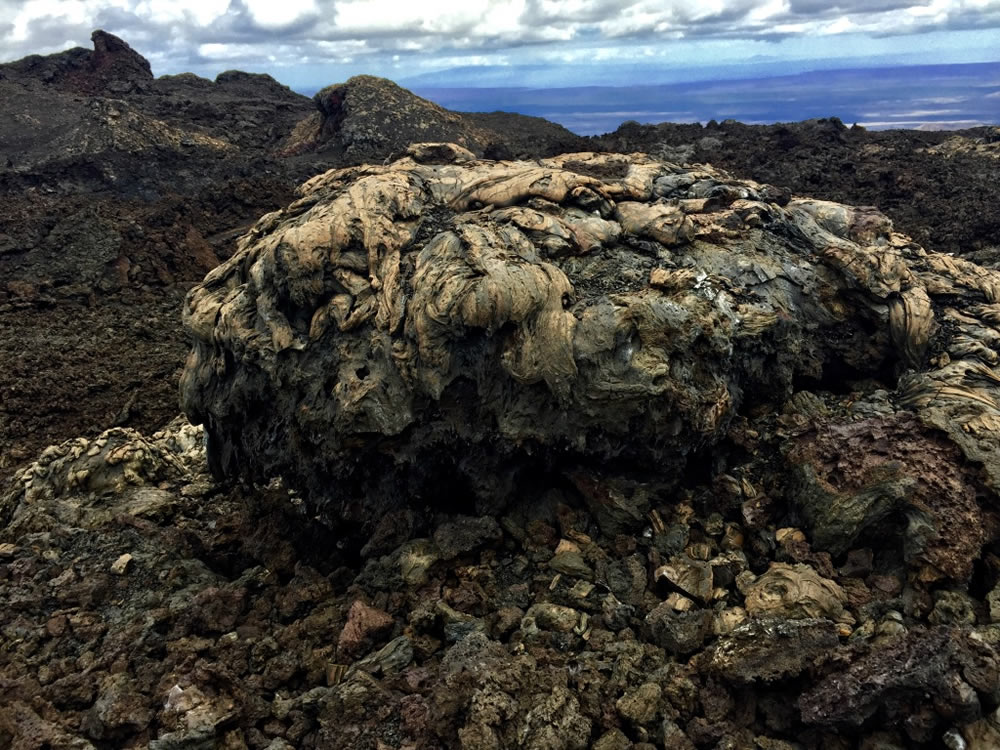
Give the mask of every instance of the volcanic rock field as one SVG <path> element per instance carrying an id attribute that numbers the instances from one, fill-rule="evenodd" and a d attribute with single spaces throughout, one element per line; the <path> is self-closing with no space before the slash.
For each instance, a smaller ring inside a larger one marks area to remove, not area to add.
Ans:
<path id="1" fill-rule="evenodd" d="M 776 125 L 624 125 L 613 133 L 585 139 L 545 120 L 506 113 L 452 113 L 385 80 L 361 75 L 304 98 L 264 74 L 152 76 L 148 62 L 120 38 L 96 30 L 93 47 L 0 65 L 0 606 L 0 749 L 73 749 L 644 750 L 648 749 L 809 750 L 1000 747 L 1000 128 L 870 132 L 831 119 Z"/>

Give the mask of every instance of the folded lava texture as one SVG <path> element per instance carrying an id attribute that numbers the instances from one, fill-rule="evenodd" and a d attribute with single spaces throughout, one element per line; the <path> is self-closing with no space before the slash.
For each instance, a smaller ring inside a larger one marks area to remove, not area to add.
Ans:
<path id="1" fill-rule="evenodd" d="M 1000 483 L 1000 274 L 954 257 L 928 252 L 897 232 L 879 211 L 798 197 L 703 166 L 685 168 L 641 155 L 578 153 L 534 161 L 492 162 L 451 144 L 420 144 L 395 163 L 330 171 L 303 184 L 298 201 L 261 219 L 240 241 L 238 251 L 188 294 L 183 321 L 194 342 L 181 383 L 181 402 L 189 418 L 206 426 L 210 461 L 216 474 L 262 480 L 284 474 L 327 519 L 369 524 L 401 502 L 484 509 L 500 506 L 530 473 L 593 465 L 678 478 L 732 437 L 735 422 L 772 410 L 809 387 L 846 392 L 859 382 L 889 391 L 884 415 L 837 424 L 816 416 L 811 437 L 784 447 L 798 483 L 792 495 L 815 537 L 835 554 L 880 524 L 906 522 L 906 558 L 927 576 L 965 579 L 990 530 L 976 520 Z M 838 447 L 852 440 L 854 473 L 838 468 Z M 919 463 L 921 477 L 906 473 Z"/>

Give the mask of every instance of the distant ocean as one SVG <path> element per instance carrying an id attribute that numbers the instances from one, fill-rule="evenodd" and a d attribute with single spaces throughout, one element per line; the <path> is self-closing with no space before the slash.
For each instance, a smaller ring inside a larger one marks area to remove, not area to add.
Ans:
<path id="1" fill-rule="evenodd" d="M 633 120 L 641 123 L 721 121 L 727 119 L 760 124 L 836 116 L 848 125 L 856 123 L 871 129 L 905 128 L 932 129 L 953 129 L 1000 123 L 1000 62 L 984 63 L 824 70 L 754 79 L 703 81 L 646 86 L 604 86 L 553 88 L 484 88 L 414 87 L 414 92 L 449 109 L 474 112 L 506 111 L 542 117 L 561 124 L 582 136 L 614 131 L 623 121 Z"/>

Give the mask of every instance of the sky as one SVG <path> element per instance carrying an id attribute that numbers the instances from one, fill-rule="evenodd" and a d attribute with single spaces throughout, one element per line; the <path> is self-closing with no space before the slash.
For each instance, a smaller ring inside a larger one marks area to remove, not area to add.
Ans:
<path id="1" fill-rule="evenodd" d="M 463 67 L 461 86 L 476 78 L 476 70 L 491 71 L 487 85 L 515 85 L 543 70 L 546 85 L 585 85 L 600 82 L 601 70 L 621 70 L 633 80 L 653 82 L 662 71 L 717 69 L 741 65 L 788 64 L 790 71 L 859 63 L 975 62 L 1000 60 L 1000 0 L 394 0 L 0 0 L 0 61 L 59 51 L 74 46 L 90 47 L 90 32 L 98 27 L 122 37 L 149 60 L 156 75 L 191 71 L 210 78 L 228 68 L 264 72 L 297 89 L 315 88 L 362 72 L 441 86 L 449 75 L 434 72 Z M 535 74 L 518 66 L 537 67 Z"/>

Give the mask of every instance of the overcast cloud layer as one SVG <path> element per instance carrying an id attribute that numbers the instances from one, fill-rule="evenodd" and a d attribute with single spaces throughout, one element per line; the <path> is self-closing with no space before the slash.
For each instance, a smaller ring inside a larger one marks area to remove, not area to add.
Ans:
<path id="1" fill-rule="evenodd" d="M 699 50 L 711 57 L 728 50 L 730 59 L 779 51 L 779 56 L 833 54 L 839 37 L 881 52 L 906 49 L 899 37 L 936 39 L 937 51 L 948 48 L 946 33 L 965 32 L 955 49 L 978 43 L 984 49 L 1000 38 L 1000 0 L 702 0 L 695 2 L 669 0 L 213 0 L 0 0 L 0 60 L 89 45 L 89 32 L 98 27 L 121 36 L 149 59 L 156 74 L 190 70 L 204 74 L 230 68 L 266 70 L 293 84 L 327 69 L 375 72 L 400 77 L 450 65 L 506 64 L 525 61 L 560 63 L 654 59 L 676 62 L 682 50 Z"/>

